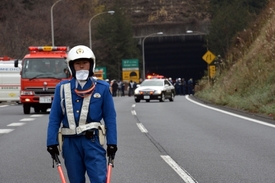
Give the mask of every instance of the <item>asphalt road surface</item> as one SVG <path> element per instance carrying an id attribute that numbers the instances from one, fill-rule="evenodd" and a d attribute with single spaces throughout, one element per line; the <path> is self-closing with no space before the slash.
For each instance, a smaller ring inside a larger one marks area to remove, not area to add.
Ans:
<path id="1" fill-rule="evenodd" d="M 208 106 L 199 102 L 188 96 L 176 96 L 174 102 L 160 102 L 156 101 L 135 103 L 134 97 L 114 97 L 117 112 L 118 134 L 118 150 L 115 160 L 115 165 L 112 172 L 112 183 L 222 183 L 275 183 L 275 144 L 273 120 L 234 111 L 230 111 L 212 106 Z M 50 156 L 46 150 L 46 133 L 49 113 L 23 115 L 22 104 L 2 103 L 0 107 L 0 183 L 56 183 L 61 182 L 56 167 L 52 168 L 53 163 Z M 62 167 L 66 177 L 66 170 L 61 157 Z"/>

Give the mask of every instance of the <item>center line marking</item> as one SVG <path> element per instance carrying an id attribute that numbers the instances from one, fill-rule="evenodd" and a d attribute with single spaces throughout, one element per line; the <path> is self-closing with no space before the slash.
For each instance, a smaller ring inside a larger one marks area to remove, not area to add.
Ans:
<path id="1" fill-rule="evenodd" d="M 148 133 L 148 130 L 144 127 L 142 123 L 136 123 L 138 127 L 142 133 Z"/>
<path id="2" fill-rule="evenodd" d="M 161 155 L 161 157 L 175 172 L 183 179 L 185 183 L 197 183 L 197 181 L 196 181 L 191 177 L 187 171 L 183 169 L 168 155 Z"/>

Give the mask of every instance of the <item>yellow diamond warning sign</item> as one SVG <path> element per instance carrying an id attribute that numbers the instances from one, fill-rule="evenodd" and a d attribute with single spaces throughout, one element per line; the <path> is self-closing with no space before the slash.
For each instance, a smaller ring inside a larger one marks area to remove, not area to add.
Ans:
<path id="1" fill-rule="evenodd" d="M 203 56 L 204 57 L 202 57 L 204 61 L 206 61 L 209 65 L 216 57 L 212 52 L 208 50 Z"/>

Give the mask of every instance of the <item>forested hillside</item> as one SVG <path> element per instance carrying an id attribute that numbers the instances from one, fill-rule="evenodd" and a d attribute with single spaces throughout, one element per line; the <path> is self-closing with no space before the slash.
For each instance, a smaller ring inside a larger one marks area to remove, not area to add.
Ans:
<path id="1" fill-rule="evenodd" d="M 238 33 L 233 40 L 233 45 L 228 51 L 225 57 L 217 60 L 217 70 L 216 77 L 211 80 L 207 77 L 201 80 L 199 84 L 196 88 L 196 96 L 212 103 L 227 106 L 257 114 L 261 114 L 274 118 L 275 114 L 275 74 L 274 70 L 275 66 L 275 10 L 274 11 L 275 1 L 270 1 L 268 5 L 250 25 Z"/>
<path id="2" fill-rule="evenodd" d="M 89 46 L 90 42 L 89 27 L 89 23 L 92 17 L 91 26 L 91 31 L 92 47 L 97 59 L 97 66 L 107 66 L 108 70 L 108 77 L 114 78 L 121 77 L 120 73 L 120 63 L 117 61 L 126 58 L 139 58 L 141 61 L 141 50 L 138 41 L 134 36 L 143 36 L 149 33 L 136 33 L 141 29 L 146 30 L 149 25 L 170 28 L 171 23 L 175 27 L 181 24 L 190 23 L 195 24 L 200 21 L 209 21 L 208 10 L 208 0 L 119 0 L 53 0 L 0 0 L 0 56 L 7 56 L 20 59 L 28 52 L 28 46 L 52 45 L 52 33 L 54 33 L 54 37 L 53 45 L 58 46 L 67 46 L 71 47 L 75 45 L 82 44 Z M 115 10 L 116 14 L 110 15 L 105 13 L 99 16 L 95 16 L 102 13 L 110 10 Z M 53 20 L 54 32 L 51 31 L 51 10 L 53 10 Z"/>
<path id="3" fill-rule="evenodd" d="M 89 44 L 89 36 L 88 27 L 89 19 L 98 13 L 110 10 L 117 7 L 122 11 L 124 16 L 128 18 L 133 26 L 140 24 L 169 23 L 181 23 L 187 20 L 197 21 L 198 20 L 208 19 L 207 12 L 207 5 L 208 0 L 148 0 L 104 0 L 100 1 L 96 0 L 62 0 L 55 5 L 53 11 L 55 45 L 61 45 L 72 46 L 78 44 Z M 27 47 L 31 45 L 51 45 L 51 6 L 58 0 L 0 0 L 0 55 L 7 55 L 16 58 L 21 58 L 27 51 Z M 104 16 L 94 19 L 92 25 L 94 30 L 98 21 Z"/>
<path id="4" fill-rule="evenodd" d="M 196 96 L 220 105 L 224 105 L 266 115 L 275 116 L 275 105 L 274 96 L 275 92 L 274 55 L 275 51 L 274 40 L 275 26 L 274 0 L 100 0 L 63 0 L 57 3 L 53 10 L 55 45 L 73 46 L 79 44 L 89 45 L 89 20 L 97 14 L 111 10 L 117 11 L 114 15 L 102 15 L 92 21 L 93 49 L 97 58 L 98 64 L 104 64 L 111 68 L 112 78 L 120 66 L 115 63 L 123 58 L 140 57 L 141 53 L 133 37 L 133 32 L 141 26 L 156 24 L 166 26 L 170 24 L 184 24 L 190 22 L 210 21 L 206 43 L 206 47 L 219 57 L 215 61 L 217 68 L 216 77 L 210 80 L 206 75 L 196 87 Z M 58 0 L 0 0 L 0 56 L 8 56 L 21 59 L 27 52 L 28 46 L 52 45 L 51 36 L 51 7 Z"/>

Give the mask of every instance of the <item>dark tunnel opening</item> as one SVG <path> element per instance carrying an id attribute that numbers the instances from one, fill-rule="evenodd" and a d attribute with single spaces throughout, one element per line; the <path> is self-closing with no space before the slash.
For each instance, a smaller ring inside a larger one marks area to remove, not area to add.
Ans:
<path id="1" fill-rule="evenodd" d="M 146 75 L 154 73 L 158 74 L 163 75 L 168 78 L 170 77 L 174 80 L 177 78 L 183 78 L 186 80 L 193 78 L 194 82 L 200 79 L 204 76 L 205 71 L 207 71 L 207 64 L 202 58 L 207 50 L 205 40 L 203 35 L 185 35 L 183 36 L 171 36 L 153 37 L 149 37 L 145 40 L 144 45 L 145 67 L 145 71 Z"/>

